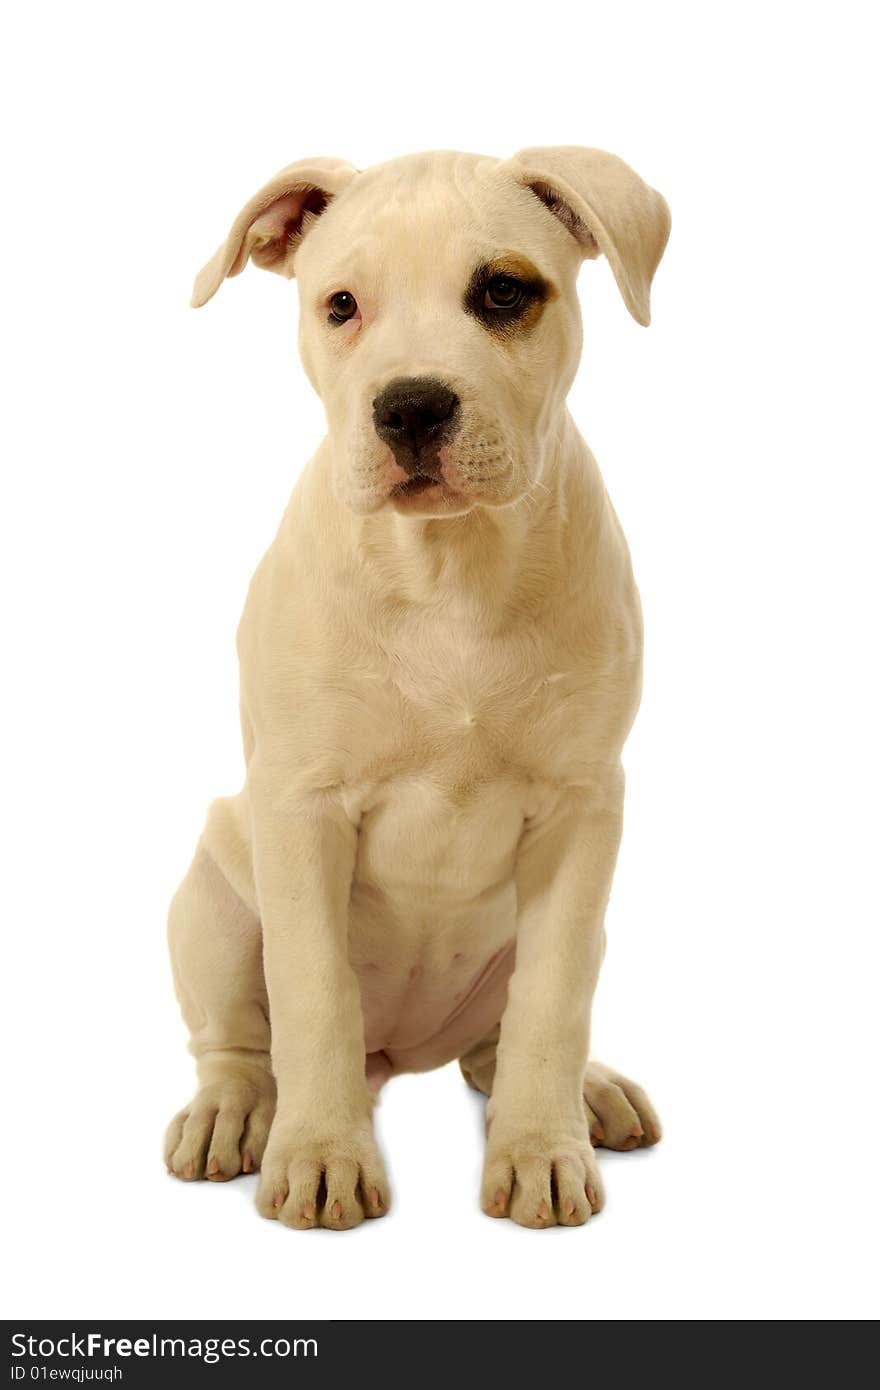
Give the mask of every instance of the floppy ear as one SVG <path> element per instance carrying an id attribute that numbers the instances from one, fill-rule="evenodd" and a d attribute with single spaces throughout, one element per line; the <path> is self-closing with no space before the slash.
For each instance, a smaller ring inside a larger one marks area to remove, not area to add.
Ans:
<path id="1" fill-rule="evenodd" d="M 332 199 L 341 192 L 357 174 L 357 170 L 345 161 L 329 158 L 316 158 L 297 162 L 286 167 L 249 200 L 236 218 L 225 242 L 196 277 L 191 303 L 193 307 L 200 307 L 210 300 L 226 277 L 239 274 L 251 258 L 258 266 L 292 278 L 294 254 L 306 230 Z"/>
<path id="2" fill-rule="evenodd" d="M 517 153 L 505 166 L 538 197 L 576 239 L 585 257 L 606 255 L 628 310 L 639 323 L 646 326 L 650 323 L 650 285 L 668 239 L 671 219 L 665 200 L 618 157 L 597 149 L 563 146 L 526 149 Z"/>

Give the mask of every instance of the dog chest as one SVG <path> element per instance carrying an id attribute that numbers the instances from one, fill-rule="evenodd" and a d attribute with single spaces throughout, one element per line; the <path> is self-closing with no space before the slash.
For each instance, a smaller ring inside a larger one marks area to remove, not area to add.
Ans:
<path id="1" fill-rule="evenodd" d="M 438 768 L 409 771 L 392 777 L 375 790 L 359 821 L 356 879 L 369 884 L 390 899 L 413 906 L 418 904 L 467 902 L 512 877 L 515 855 L 528 805 L 529 787 L 515 778 L 499 777 L 481 782 L 454 781 L 451 769 Z"/>

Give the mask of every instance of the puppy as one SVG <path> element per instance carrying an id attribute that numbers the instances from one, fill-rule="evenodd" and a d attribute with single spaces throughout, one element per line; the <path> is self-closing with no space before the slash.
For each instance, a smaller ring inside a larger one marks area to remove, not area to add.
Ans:
<path id="1" fill-rule="evenodd" d="M 489 1097 L 482 1210 L 533 1228 L 582 1225 L 604 1202 L 593 1145 L 624 1149 L 657 1142 L 660 1123 L 642 1089 L 589 1057 L 591 1005 L 605 946 L 603 920 L 619 843 L 624 787 L 620 753 L 639 704 L 642 640 L 639 602 L 624 538 L 593 459 L 565 407 L 582 343 L 576 280 L 583 259 L 606 256 L 630 314 L 647 326 L 650 285 L 670 231 L 666 202 L 618 158 L 592 148 L 529 148 L 508 161 L 449 152 L 410 156 L 362 172 L 336 159 L 291 164 L 249 200 L 195 283 L 193 305 L 203 305 L 249 262 L 300 281 L 302 362 L 327 411 L 328 435 L 300 478 L 278 533 L 252 581 L 238 635 L 246 780 L 240 793 L 213 803 L 191 867 L 171 905 L 169 937 L 176 987 L 198 1066 L 199 1091 L 167 1131 L 166 1164 L 178 1178 L 224 1180 L 259 1169 L 258 1211 L 291 1227 L 345 1229 L 389 1210 L 390 1190 L 371 1124 L 372 1099 L 388 1076 L 460 1062 L 466 1079 Z"/>

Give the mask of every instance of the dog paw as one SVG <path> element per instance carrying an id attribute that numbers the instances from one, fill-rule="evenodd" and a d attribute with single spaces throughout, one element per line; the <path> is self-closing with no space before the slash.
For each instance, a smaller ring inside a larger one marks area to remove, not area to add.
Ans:
<path id="1" fill-rule="evenodd" d="M 553 1225 L 580 1226 L 604 1206 L 604 1194 L 593 1149 L 585 1133 L 567 1131 L 520 1133 L 502 1137 L 494 1125 L 485 1161 L 482 1188 L 482 1207 L 486 1214 L 497 1218 L 508 1217 L 518 1224 L 534 1229 L 544 1229 Z"/>
<path id="2" fill-rule="evenodd" d="M 331 1230 L 347 1230 L 367 1219 L 379 1218 L 388 1212 L 390 1200 L 388 1180 L 368 1122 L 342 1134 L 314 1137 L 301 1126 L 279 1125 L 275 1122 L 263 1162 L 256 1204 L 260 1214 L 292 1228 L 303 1230 L 320 1226 Z"/>
<path id="3" fill-rule="evenodd" d="M 206 1178 L 212 1181 L 226 1181 L 242 1173 L 255 1172 L 260 1168 L 275 1108 L 275 1087 L 271 1077 L 262 1075 L 252 1078 L 231 1076 L 202 1087 L 190 1105 L 178 1113 L 171 1122 L 166 1133 L 164 1153 L 168 1171 L 182 1180 L 189 1181 Z"/>
<path id="4" fill-rule="evenodd" d="M 644 1090 L 626 1077 L 597 1062 L 590 1062 L 587 1067 L 584 1084 L 584 1101 L 593 1144 L 620 1151 L 624 1151 L 655 1144 L 660 1140 L 662 1132 L 658 1116 Z"/>

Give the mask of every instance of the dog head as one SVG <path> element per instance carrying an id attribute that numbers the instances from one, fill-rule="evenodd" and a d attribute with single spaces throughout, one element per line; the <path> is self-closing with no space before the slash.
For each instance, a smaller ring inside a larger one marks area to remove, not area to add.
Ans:
<path id="1" fill-rule="evenodd" d="M 583 259 L 606 255 L 630 314 L 641 324 L 649 323 L 649 290 L 670 230 L 666 202 L 619 159 L 601 151 L 575 147 L 525 149 L 509 161 L 445 152 L 405 157 L 361 172 L 339 160 L 317 159 L 290 165 L 254 196 L 237 216 L 226 241 L 197 277 L 192 303 L 206 304 L 224 280 L 253 263 L 300 281 L 300 349 L 306 372 L 326 406 L 337 494 L 354 510 L 365 514 L 386 506 L 414 515 L 458 515 L 473 508 L 508 506 L 540 483 L 545 458 L 581 352 L 581 323 L 575 280 Z"/>

